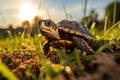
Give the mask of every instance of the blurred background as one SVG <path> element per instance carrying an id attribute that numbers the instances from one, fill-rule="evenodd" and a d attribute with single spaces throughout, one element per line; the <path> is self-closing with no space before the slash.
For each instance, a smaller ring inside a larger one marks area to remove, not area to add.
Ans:
<path id="1" fill-rule="evenodd" d="M 99 31 L 103 30 L 104 25 L 105 21 L 105 18 L 107 18 L 107 23 L 108 21 L 107 28 L 109 28 L 110 27 L 118 21 L 120 20 L 120 0 L 0 0 L 0 36 L 6 37 L 7 36 L 9 31 L 13 34 L 11 35 L 23 33 L 22 32 L 25 30 L 25 31 L 30 33 L 31 36 L 38 34 L 38 30 L 36 22 L 40 19 L 50 19 L 56 22 L 56 23 L 64 19 L 74 20 L 79 22 L 85 25 L 90 29 L 94 22 L 94 26 L 97 31 Z"/>

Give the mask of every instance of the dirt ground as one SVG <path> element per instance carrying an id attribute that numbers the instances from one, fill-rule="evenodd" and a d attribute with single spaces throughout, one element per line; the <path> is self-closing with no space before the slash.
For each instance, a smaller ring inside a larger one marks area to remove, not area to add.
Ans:
<path id="1" fill-rule="evenodd" d="M 76 65 L 71 72 L 66 72 L 68 71 L 64 70 L 61 72 L 62 74 L 55 76 L 59 80 L 120 80 L 120 49 L 116 49 L 114 53 L 108 52 L 103 52 L 100 54 L 96 56 L 91 60 L 90 61 L 84 60 L 82 62 L 83 67 L 84 65 L 84 70 L 81 72 L 79 72 L 77 68 L 78 66 Z M 41 62 L 38 55 L 34 53 L 32 54 L 21 54 L 16 52 L 12 54 L 3 54 L 5 53 L 0 54 L 0 57 L 3 63 L 7 65 L 17 76 L 20 80 L 32 80 L 36 79 L 34 77 L 39 77 L 42 71 Z M 56 53 L 50 53 L 53 54 L 46 57 L 48 58 L 46 59 L 51 60 L 52 63 L 57 64 L 59 63 L 59 60 Z M 35 76 L 31 76 L 25 72 L 29 70 L 32 75 L 34 75 Z M 1 74 L 0 75 L 0 80 L 6 80 Z M 55 79 L 50 79 L 53 80 Z M 44 80 L 44 78 L 42 79 Z"/>

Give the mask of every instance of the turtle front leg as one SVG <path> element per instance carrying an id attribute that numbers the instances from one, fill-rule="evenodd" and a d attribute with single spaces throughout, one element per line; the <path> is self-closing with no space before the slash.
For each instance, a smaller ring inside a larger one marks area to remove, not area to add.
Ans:
<path id="1" fill-rule="evenodd" d="M 47 55 L 50 50 L 49 46 L 50 48 L 50 41 L 46 41 L 43 45 L 43 52 Z"/>
<path id="2" fill-rule="evenodd" d="M 84 51 L 88 54 L 86 55 L 90 55 L 94 53 L 94 51 L 87 43 L 84 39 L 77 37 L 73 37 L 73 41 L 76 46 L 83 51 Z"/>

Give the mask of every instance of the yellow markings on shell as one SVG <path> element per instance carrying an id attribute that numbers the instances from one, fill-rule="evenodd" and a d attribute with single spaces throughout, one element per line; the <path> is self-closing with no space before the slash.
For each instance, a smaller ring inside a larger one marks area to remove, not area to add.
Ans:
<path id="1" fill-rule="evenodd" d="M 57 41 L 52 42 L 49 44 L 53 47 L 59 48 L 62 47 L 68 47 L 66 46 L 70 47 L 68 46 L 74 44 L 70 41 L 66 40 L 59 40 Z"/>
<path id="2" fill-rule="evenodd" d="M 76 33 L 72 30 L 67 29 L 69 28 L 59 27 L 59 29 L 64 31 L 67 32 L 71 32 L 69 33 L 73 34 Z"/>
<path id="3" fill-rule="evenodd" d="M 68 28 L 64 28 L 63 31 L 68 32 L 70 30 Z"/>
<path id="4" fill-rule="evenodd" d="M 60 48 L 60 46 L 58 42 L 59 41 L 53 41 L 55 42 L 51 42 L 50 45 L 51 46 L 56 48 Z"/>
<path id="5" fill-rule="evenodd" d="M 66 46 L 66 44 L 65 40 L 59 40 L 59 43 L 63 45 L 64 46 Z"/>
<path id="6" fill-rule="evenodd" d="M 66 40 L 66 42 L 69 46 L 70 45 L 74 43 L 71 41 Z"/>
<path id="7" fill-rule="evenodd" d="M 64 27 L 59 27 L 60 30 L 64 29 L 62 28 Z"/>
<path id="8" fill-rule="evenodd" d="M 59 40 L 59 43 L 64 46 L 71 45 L 73 43 L 71 41 L 65 40 Z"/>
<path id="9" fill-rule="evenodd" d="M 70 30 L 70 33 L 72 34 L 76 33 L 72 30 Z"/>
<path id="10" fill-rule="evenodd" d="M 76 32 L 75 31 L 76 35 L 81 35 L 81 33 L 77 31 Z"/>

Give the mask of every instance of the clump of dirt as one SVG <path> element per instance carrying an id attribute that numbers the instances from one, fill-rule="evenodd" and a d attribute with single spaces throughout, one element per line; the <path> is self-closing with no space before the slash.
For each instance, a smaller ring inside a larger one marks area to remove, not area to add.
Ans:
<path id="1" fill-rule="evenodd" d="M 79 71 L 78 68 L 80 67 L 76 65 L 75 64 L 73 68 L 68 67 L 70 66 L 65 66 L 65 67 L 61 72 L 61 74 L 54 76 L 54 78 L 58 79 L 59 80 L 91 80 L 119 80 L 120 78 L 120 52 L 114 53 L 108 53 L 102 52 L 102 53 L 96 56 L 91 60 L 88 61 L 82 60 L 82 64 L 84 68 L 83 71 Z M 39 58 L 38 54 L 32 53 L 34 54 L 23 54 L 17 53 L 9 54 L 5 53 L 7 54 L 0 54 L 1 61 L 9 67 L 17 76 L 20 80 L 24 79 L 25 80 L 35 80 L 35 78 L 38 78 L 42 71 L 41 68 L 42 67 L 41 62 Z M 50 53 L 50 54 L 46 56 L 47 60 L 49 60 L 54 64 L 59 64 L 60 61 L 57 55 L 57 53 L 53 52 Z M 5 80 L 5 79 L 1 74 L 0 76 L 0 80 Z M 34 77 L 30 75 L 29 74 L 28 76 L 26 71 L 29 71 Z M 52 78 L 51 76 L 51 80 L 53 80 L 53 77 Z"/>
<path id="2" fill-rule="evenodd" d="M 51 61 L 51 62 L 55 64 L 59 64 L 60 62 L 60 60 L 57 54 L 57 52 L 52 52 L 54 51 L 50 52 L 50 53 L 46 55 L 46 58 Z"/>
<path id="3" fill-rule="evenodd" d="M 88 63 L 87 67 L 86 65 L 86 70 L 84 71 L 88 74 L 85 75 L 87 79 L 84 80 L 118 80 L 120 79 L 120 63 L 119 65 L 116 59 L 120 59 L 120 54 L 120 53 L 116 54 L 119 55 L 119 57 L 114 56 L 114 55 L 103 53 L 99 55 L 97 55 L 92 61 L 91 59 L 90 63 Z M 83 80 L 85 79 L 81 79 Z M 89 76 L 89 79 L 88 78 Z"/>
<path id="4" fill-rule="evenodd" d="M 0 54 L 0 57 L 3 63 L 7 65 L 17 76 L 18 78 L 19 76 L 20 80 L 25 79 L 27 79 L 27 75 L 29 79 L 32 79 L 32 76 L 28 76 L 27 74 L 24 73 L 28 70 L 26 69 L 29 69 L 30 66 L 30 73 L 35 74 L 34 76 L 38 77 L 40 73 L 40 68 L 41 66 L 38 55 L 33 53 L 34 54 L 26 54 L 14 53 L 12 54 Z M 2 80 L 1 77 L 0 80 Z"/>

